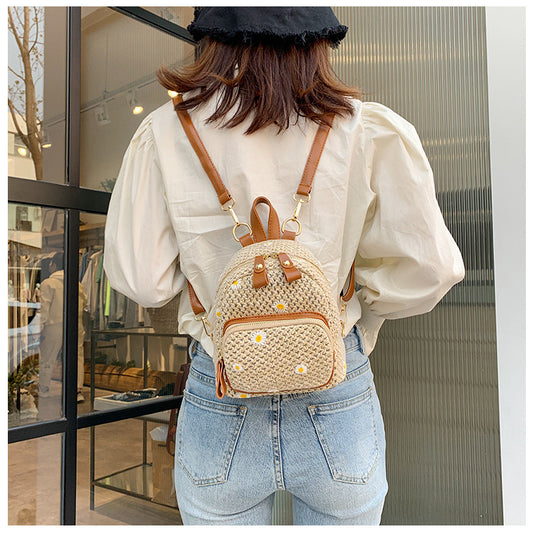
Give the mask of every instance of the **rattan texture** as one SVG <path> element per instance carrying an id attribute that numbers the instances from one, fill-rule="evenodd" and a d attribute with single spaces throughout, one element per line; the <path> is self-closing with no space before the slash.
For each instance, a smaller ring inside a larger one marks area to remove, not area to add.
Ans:
<path id="1" fill-rule="evenodd" d="M 303 392 L 329 388 L 343 380 L 345 376 L 345 352 L 338 304 L 328 281 L 321 269 L 320 263 L 304 245 L 292 240 L 280 239 L 255 243 L 239 250 L 232 258 L 221 275 L 213 307 L 209 314 L 209 320 L 213 328 L 213 339 L 216 350 L 216 358 L 223 358 L 229 383 L 227 395 L 231 397 L 252 396 L 288 392 Z M 252 337 L 256 329 L 252 323 L 249 332 L 229 337 L 223 342 L 224 325 L 230 319 L 265 315 L 280 315 L 280 321 L 269 323 L 268 327 L 258 329 L 269 333 L 261 343 L 252 342 Z M 314 312 L 324 316 L 329 326 L 330 336 L 324 334 L 324 330 L 314 325 L 307 328 L 284 327 L 283 314 Z M 269 279 L 269 284 L 256 290 L 253 286 L 254 258 L 262 254 Z M 287 282 L 277 256 L 281 252 L 286 253 L 302 274 L 301 278 L 291 283 Z M 249 390 L 236 386 L 234 364 L 246 362 L 246 367 L 239 372 L 238 384 L 248 384 Z M 306 366 L 306 372 L 296 375 L 295 369 L 300 363 Z M 332 378 L 328 382 L 320 381 L 326 372 Z"/>
<path id="2" fill-rule="evenodd" d="M 316 388 L 328 383 L 334 371 L 333 345 L 328 334 L 324 328 L 316 324 L 284 325 L 280 324 L 257 328 L 251 323 L 249 330 L 240 330 L 226 337 L 223 348 L 225 368 L 228 386 L 235 391 L 246 393 L 274 393 L 306 391 L 310 388 Z"/>

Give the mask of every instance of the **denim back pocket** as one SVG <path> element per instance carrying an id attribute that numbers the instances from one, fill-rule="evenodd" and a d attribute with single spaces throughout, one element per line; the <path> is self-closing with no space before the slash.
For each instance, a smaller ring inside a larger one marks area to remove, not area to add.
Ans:
<path id="1" fill-rule="evenodd" d="M 346 400 L 325 404 L 309 406 L 308 410 L 333 479 L 349 483 L 360 484 L 366 484 L 376 466 L 379 453 L 373 401 L 373 388 L 369 387 L 366 391 L 361 394 Z"/>
<path id="2" fill-rule="evenodd" d="M 235 449 L 244 420 L 247 407 L 234 404 L 226 404 L 205 399 L 185 391 L 178 419 L 176 438 L 175 458 L 181 465 L 194 484 L 199 486 L 224 483 L 227 479 Z"/>

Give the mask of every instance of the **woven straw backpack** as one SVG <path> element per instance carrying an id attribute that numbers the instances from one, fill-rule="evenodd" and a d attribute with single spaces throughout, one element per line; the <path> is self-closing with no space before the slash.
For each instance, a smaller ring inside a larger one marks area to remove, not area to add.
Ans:
<path id="1" fill-rule="evenodd" d="M 298 218 L 302 204 L 309 201 L 312 181 L 333 120 L 332 113 L 325 116 L 326 122 L 319 125 L 297 192 L 293 196 L 297 204 L 292 216 L 284 221 L 281 227 L 277 213 L 268 199 L 262 195 L 255 199 L 250 212 L 250 224 L 239 221 L 233 209 L 234 201 L 224 185 L 205 148 L 186 110 L 175 110 L 185 132 L 216 191 L 222 209 L 234 218 L 233 236 L 243 247 L 233 255 L 220 277 L 212 309 L 207 313 L 188 281 L 189 300 L 197 320 L 202 320 L 205 331 L 212 338 L 216 351 L 216 397 L 248 397 L 308 392 L 330 388 L 342 381 L 346 376 L 343 311 L 354 292 L 354 263 L 351 270 L 349 287 L 346 293 L 337 298 L 321 268 L 320 263 L 307 247 L 294 240 L 303 230 Z M 268 205 L 268 237 L 257 211 L 258 204 Z M 285 229 L 288 222 L 297 224 L 296 232 Z M 238 227 L 246 227 L 247 233 L 237 238 Z M 173 100 L 175 106 L 183 100 L 179 93 Z"/>

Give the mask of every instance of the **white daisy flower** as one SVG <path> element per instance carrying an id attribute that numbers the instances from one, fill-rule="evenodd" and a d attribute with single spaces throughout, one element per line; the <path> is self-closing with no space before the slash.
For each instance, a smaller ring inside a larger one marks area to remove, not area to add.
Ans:
<path id="1" fill-rule="evenodd" d="M 233 367 L 233 369 L 237 371 L 241 371 L 242 369 L 242 368 L 241 364 L 238 363 L 234 363 L 232 367 Z"/>
<path id="2" fill-rule="evenodd" d="M 218 309 L 216 311 L 216 315 L 219 319 L 220 318 L 222 314 L 221 315 L 221 311 L 222 310 Z"/>
<path id="3" fill-rule="evenodd" d="M 240 288 L 241 284 L 241 279 L 237 279 L 232 282 L 231 287 L 236 290 L 236 289 Z"/>
<path id="4" fill-rule="evenodd" d="M 239 397 L 242 398 L 248 398 L 249 396 L 248 394 L 244 393 L 240 393 Z"/>
<path id="5" fill-rule="evenodd" d="M 304 364 L 300 364 L 295 367 L 294 372 L 297 374 L 306 374 L 307 372 L 307 366 Z"/>
<path id="6" fill-rule="evenodd" d="M 266 338 L 265 333 L 264 331 L 257 331 L 253 333 L 252 332 L 251 341 L 254 343 L 258 344 L 262 344 L 264 343 Z"/>
<path id="7" fill-rule="evenodd" d="M 281 311 L 285 310 L 287 306 L 285 302 L 283 301 L 277 301 L 273 306 L 273 308 L 277 311 Z"/>

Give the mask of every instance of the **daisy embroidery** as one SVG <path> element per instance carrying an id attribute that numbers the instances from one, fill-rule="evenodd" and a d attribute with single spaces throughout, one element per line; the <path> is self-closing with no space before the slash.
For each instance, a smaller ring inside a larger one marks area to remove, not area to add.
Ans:
<path id="1" fill-rule="evenodd" d="M 300 364 L 295 367 L 294 372 L 297 374 L 302 374 L 300 375 L 307 373 L 307 368 L 305 364 Z"/>
<path id="2" fill-rule="evenodd" d="M 258 344 L 263 344 L 265 341 L 265 335 L 264 331 L 257 331 L 252 334 L 251 339 L 253 343 Z"/>
<path id="3" fill-rule="evenodd" d="M 241 364 L 238 363 L 234 363 L 233 365 L 233 369 L 237 371 L 241 371 L 242 369 L 242 368 Z"/>
<path id="4" fill-rule="evenodd" d="M 277 311 L 281 311 L 285 310 L 286 306 L 287 306 L 285 302 L 283 301 L 277 301 L 273 306 Z"/>
<path id="5" fill-rule="evenodd" d="M 241 393 L 239 396 L 241 397 L 239 398 L 248 398 L 249 396 L 249 395 L 245 393 Z"/>
<path id="6" fill-rule="evenodd" d="M 231 287 L 236 290 L 237 289 L 241 286 L 241 280 L 239 279 L 237 279 L 232 282 Z"/>

